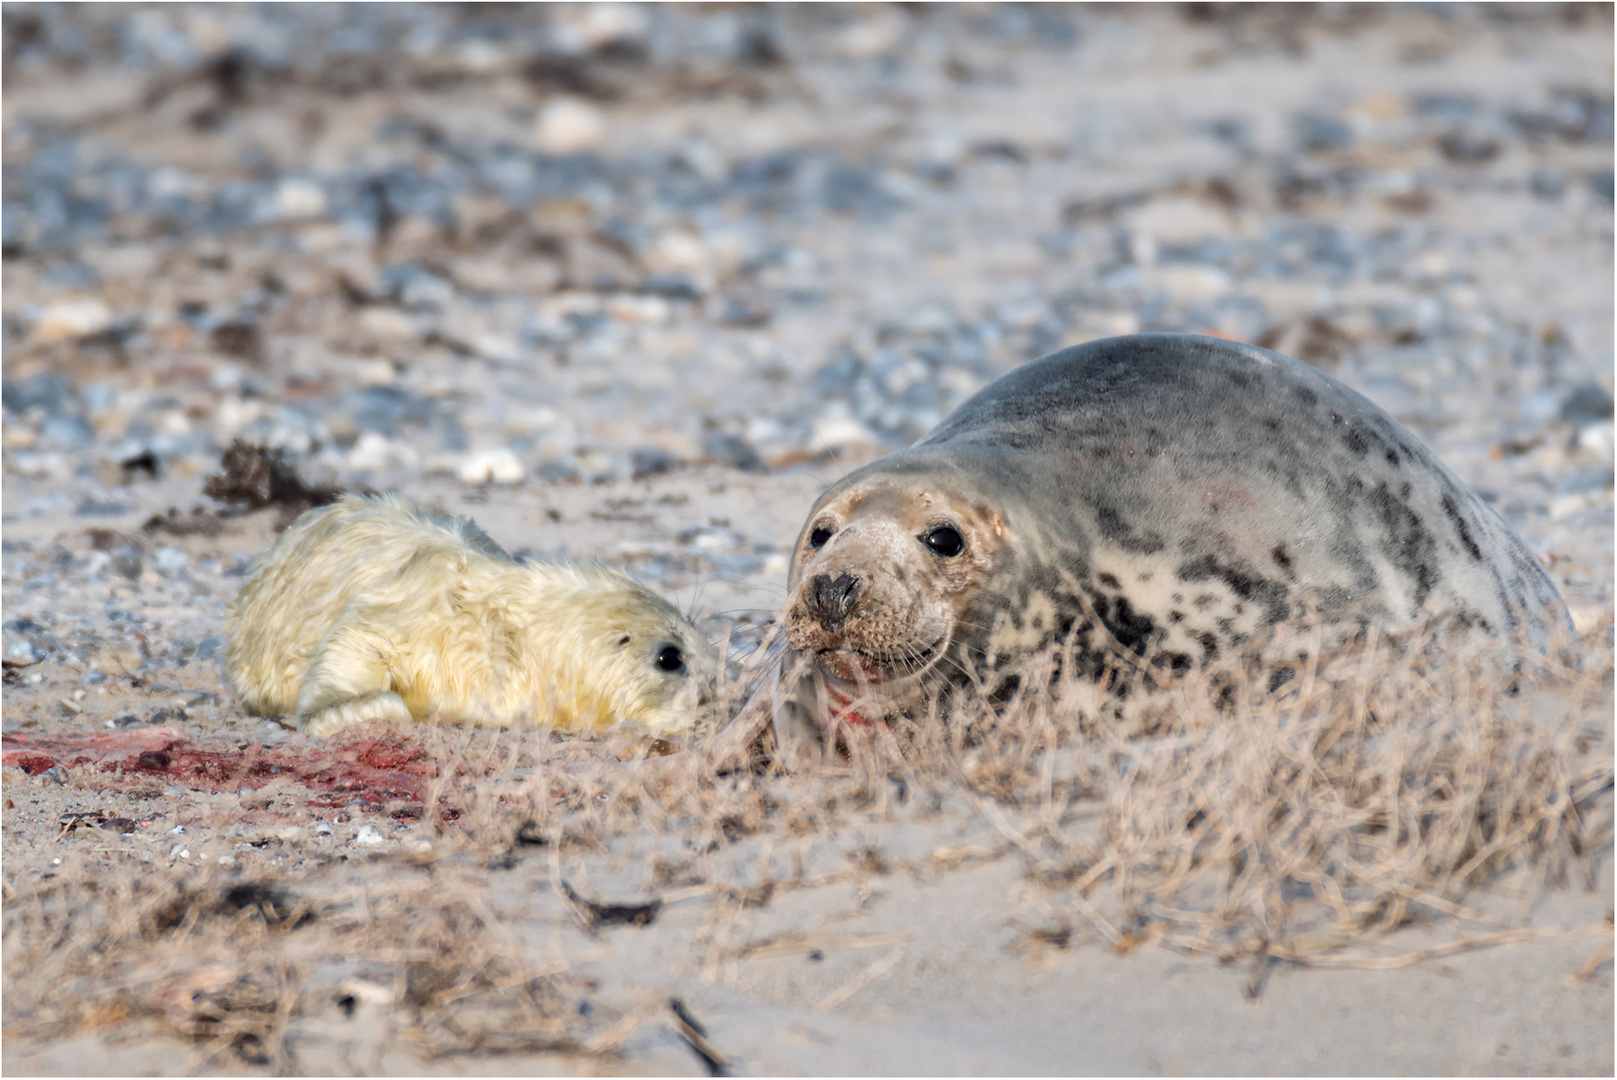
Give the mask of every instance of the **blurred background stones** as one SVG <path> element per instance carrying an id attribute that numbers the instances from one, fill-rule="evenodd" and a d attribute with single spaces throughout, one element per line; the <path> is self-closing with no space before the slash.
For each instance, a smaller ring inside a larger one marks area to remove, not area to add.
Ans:
<path id="1" fill-rule="evenodd" d="M 1330 370 L 1407 421 L 1474 483 L 1535 493 L 1497 503 L 1526 531 L 1609 510 L 1612 432 L 1610 9 L 1597 6 L 1367 8 L 966 6 L 357 5 L 92 7 L 17 3 L 4 8 L 4 469 L 41 508 L 65 496 L 88 517 L 127 501 L 118 491 L 172 475 L 203 476 L 235 438 L 278 448 L 319 482 L 389 487 L 440 474 L 469 487 L 649 482 L 700 464 L 754 474 L 867 456 L 912 442 L 988 380 L 1033 356 L 1099 336 L 1159 329 L 1215 333 L 1279 349 Z"/>

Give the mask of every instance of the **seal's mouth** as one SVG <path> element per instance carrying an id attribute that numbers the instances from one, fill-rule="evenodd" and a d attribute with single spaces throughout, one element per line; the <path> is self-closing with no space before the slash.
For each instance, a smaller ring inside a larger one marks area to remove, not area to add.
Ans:
<path id="1" fill-rule="evenodd" d="M 816 665 L 829 684 L 841 694 L 848 697 L 872 693 L 890 694 L 908 688 L 935 665 L 942 644 L 941 640 L 925 646 L 908 650 L 899 656 L 878 656 L 845 645 L 820 649 L 815 654 Z"/>

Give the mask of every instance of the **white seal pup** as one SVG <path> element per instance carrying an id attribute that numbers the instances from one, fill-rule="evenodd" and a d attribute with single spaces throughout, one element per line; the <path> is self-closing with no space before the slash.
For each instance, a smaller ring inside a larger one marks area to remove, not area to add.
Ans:
<path id="1" fill-rule="evenodd" d="M 365 719 L 422 720 L 430 716 L 457 723 L 549 726 L 572 731 L 601 729 L 619 720 L 636 720 L 658 735 L 689 735 L 711 727 L 714 684 L 721 664 L 717 653 L 674 606 L 621 571 L 597 565 L 562 566 L 516 561 L 470 520 L 429 514 L 401 496 L 349 497 L 305 513 L 257 560 L 228 612 L 226 671 L 240 699 L 253 713 L 297 713 L 300 730 L 324 736 Z"/>
<path id="2" fill-rule="evenodd" d="M 1209 337 L 1156 333 L 1094 341 L 1030 362 L 983 388 L 913 446 L 854 471 L 823 493 L 809 513 L 793 552 L 785 626 L 791 653 L 811 664 L 834 712 L 857 696 L 901 703 L 1052 643 L 1072 642 L 1080 665 L 1094 670 L 1120 647 L 1179 671 L 1225 656 L 1300 611 L 1341 612 L 1355 634 L 1369 621 L 1524 639 L 1543 647 L 1549 625 L 1568 621 L 1556 589 L 1533 555 L 1497 515 L 1404 427 L 1364 397 L 1309 365 L 1260 348 Z"/>

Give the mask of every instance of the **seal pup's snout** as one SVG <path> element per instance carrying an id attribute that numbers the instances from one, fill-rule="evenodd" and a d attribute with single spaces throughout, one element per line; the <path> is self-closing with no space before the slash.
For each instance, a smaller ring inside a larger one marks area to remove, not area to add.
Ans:
<path id="1" fill-rule="evenodd" d="M 827 632 L 836 633 L 842 628 L 859 596 L 864 582 L 859 576 L 842 572 L 834 577 L 828 574 L 818 574 L 811 580 L 806 599 L 816 618 Z"/>

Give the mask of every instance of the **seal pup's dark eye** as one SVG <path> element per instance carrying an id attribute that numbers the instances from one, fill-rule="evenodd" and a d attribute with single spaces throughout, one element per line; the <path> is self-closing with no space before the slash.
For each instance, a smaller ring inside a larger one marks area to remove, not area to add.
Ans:
<path id="1" fill-rule="evenodd" d="M 920 539 L 935 553 L 946 558 L 959 555 L 964 549 L 964 541 L 958 531 L 948 526 L 937 526 L 927 531 Z"/>
<path id="2" fill-rule="evenodd" d="M 686 667 L 681 651 L 678 647 L 671 645 L 665 645 L 657 654 L 655 662 L 657 667 L 663 671 L 672 673 L 684 671 Z"/>
<path id="3" fill-rule="evenodd" d="M 817 526 L 812 530 L 808 541 L 811 548 L 818 549 L 824 546 L 833 534 L 833 530 L 826 526 Z"/>

